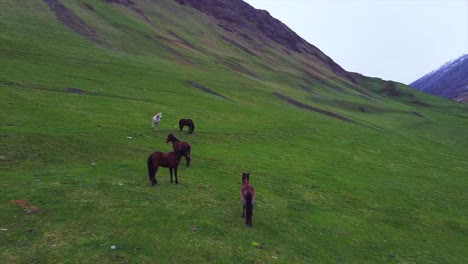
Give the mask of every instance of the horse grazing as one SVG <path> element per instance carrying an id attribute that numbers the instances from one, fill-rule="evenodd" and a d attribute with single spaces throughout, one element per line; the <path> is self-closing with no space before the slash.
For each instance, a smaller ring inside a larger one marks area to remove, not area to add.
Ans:
<path id="1" fill-rule="evenodd" d="M 183 132 L 183 128 L 184 126 L 188 126 L 189 128 L 189 134 L 192 134 L 195 128 L 195 126 L 192 120 L 190 119 L 181 119 L 180 118 L 179 123 L 180 132 Z"/>
<path id="2" fill-rule="evenodd" d="M 247 173 L 243 171 L 242 176 L 241 198 L 241 199 L 243 206 L 243 212 L 242 217 L 245 217 L 245 221 L 246 225 L 252 227 L 253 207 L 253 206 L 255 202 L 255 191 L 253 187 L 249 183 L 249 178 L 250 172 Z"/>
<path id="3" fill-rule="evenodd" d="M 178 138 L 176 138 L 172 133 L 167 136 L 166 143 L 171 142 L 172 142 L 173 146 L 173 150 L 176 151 L 185 147 L 186 149 L 187 147 L 187 152 L 185 152 L 184 156 L 186 160 L 186 166 L 189 167 L 191 158 L 191 145 L 187 142 L 180 141 Z"/>
<path id="4" fill-rule="evenodd" d="M 169 168 L 170 172 L 170 178 L 171 184 L 173 181 L 172 175 L 174 170 L 175 176 L 175 183 L 178 184 L 178 167 L 182 156 L 186 155 L 187 149 L 186 147 L 182 147 L 182 148 L 176 151 L 167 153 L 161 152 L 160 151 L 154 152 L 147 158 L 148 170 L 149 179 L 151 182 L 152 186 L 157 185 L 156 174 L 159 167 L 165 167 Z"/>
<path id="5" fill-rule="evenodd" d="M 162 113 L 160 112 L 158 113 L 153 117 L 152 122 L 152 127 L 155 127 L 156 126 L 157 131 L 159 128 L 159 124 L 162 117 Z"/>

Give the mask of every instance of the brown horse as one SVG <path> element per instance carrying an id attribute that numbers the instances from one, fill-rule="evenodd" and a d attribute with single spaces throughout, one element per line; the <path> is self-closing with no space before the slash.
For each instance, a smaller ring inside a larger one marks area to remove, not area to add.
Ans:
<path id="1" fill-rule="evenodd" d="M 154 152 L 149 156 L 147 160 L 148 170 L 149 179 L 152 185 L 153 186 L 157 185 L 156 174 L 157 171 L 160 166 L 169 168 L 170 172 L 170 178 L 171 184 L 173 181 L 172 175 L 174 170 L 175 176 L 175 183 L 178 184 L 178 167 L 182 156 L 186 155 L 187 150 L 188 149 L 184 147 L 176 151 L 168 153 L 160 152 L 161 151 Z"/>
<path id="2" fill-rule="evenodd" d="M 166 143 L 171 142 L 172 142 L 173 146 L 173 150 L 176 151 L 185 147 L 187 150 L 184 155 L 186 160 L 186 166 L 189 167 L 191 158 L 191 145 L 187 142 L 180 141 L 178 138 L 176 138 L 172 133 L 167 136 Z"/>
<path id="3" fill-rule="evenodd" d="M 242 176 L 241 198 L 241 199 L 243 206 L 243 212 L 242 217 L 245 217 L 245 221 L 246 225 L 252 227 L 253 207 L 253 206 L 255 202 L 255 191 L 253 187 L 249 183 L 249 178 L 250 172 L 247 173 L 243 171 Z"/>
<path id="4" fill-rule="evenodd" d="M 189 128 L 189 134 L 192 134 L 195 128 L 195 126 L 192 120 L 190 119 L 181 119 L 180 118 L 179 123 L 180 132 L 183 132 L 183 128 L 184 126 L 188 126 Z"/>

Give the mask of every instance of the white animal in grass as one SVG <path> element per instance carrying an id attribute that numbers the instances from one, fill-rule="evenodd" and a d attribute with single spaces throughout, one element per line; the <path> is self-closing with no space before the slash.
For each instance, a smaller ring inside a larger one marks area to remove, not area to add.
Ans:
<path id="1" fill-rule="evenodd" d="M 156 127 L 156 130 L 160 129 L 159 128 L 159 124 L 162 117 L 162 113 L 160 112 L 158 113 L 153 117 L 152 122 L 152 127 Z"/>

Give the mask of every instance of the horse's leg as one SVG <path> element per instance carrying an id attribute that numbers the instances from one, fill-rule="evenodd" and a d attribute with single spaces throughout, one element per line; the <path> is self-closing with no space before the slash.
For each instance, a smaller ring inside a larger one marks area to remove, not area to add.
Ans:
<path id="1" fill-rule="evenodd" d="M 152 175 L 152 180 L 151 178 L 152 184 L 152 186 L 158 185 L 157 184 L 156 174 L 159 166 L 156 166 L 154 170 L 154 173 Z"/>
<path id="2" fill-rule="evenodd" d="M 246 209 L 244 197 L 243 196 L 241 197 L 243 209 L 242 216 L 244 219 L 245 215 L 245 211 Z"/>
<path id="3" fill-rule="evenodd" d="M 154 185 L 157 185 L 157 181 L 156 174 L 158 170 L 159 166 L 156 166 L 154 173 L 153 179 L 154 183 Z"/>
<path id="4" fill-rule="evenodd" d="M 174 169 L 175 175 L 175 183 L 178 184 L 178 167 L 177 165 Z"/>
<path id="5" fill-rule="evenodd" d="M 150 155 L 147 160 L 147 164 L 148 174 L 149 180 L 151 183 L 152 179 L 152 174 L 154 170 L 152 162 L 152 155 Z"/>
<path id="6" fill-rule="evenodd" d="M 170 173 L 170 182 L 173 183 L 173 181 L 172 174 L 173 176 L 173 171 L 172 167 L 169 167 Z"/>

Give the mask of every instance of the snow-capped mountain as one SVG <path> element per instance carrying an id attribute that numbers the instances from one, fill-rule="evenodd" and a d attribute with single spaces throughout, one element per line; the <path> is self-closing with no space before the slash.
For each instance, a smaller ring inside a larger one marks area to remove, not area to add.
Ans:
<path id="1" fill-rule="evenodd" d="M 442 97 L 468 103 L 468 53 L 462 56 L 446 63 L 438 69 L 433 71 L 410 84 L 413 88 L 424 92 Z"/>

